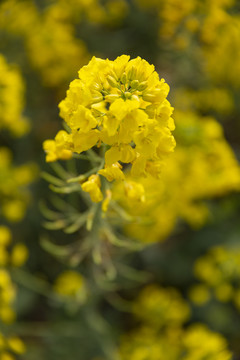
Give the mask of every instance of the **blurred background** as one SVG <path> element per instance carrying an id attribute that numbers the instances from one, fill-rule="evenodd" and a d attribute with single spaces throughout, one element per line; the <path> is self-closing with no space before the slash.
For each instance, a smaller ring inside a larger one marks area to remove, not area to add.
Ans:
<path id="1" fill-rule="evenodd" d="M 0 4 L 0 270 L 0 359 L 53 360 L 79 359 L 86 360 L 175 360 L 240 359 L 240 169 L 238 161 L 240 153 L 240 3 L 236 0 L 166 0 L 2 0 Z M 112 60 L 123 54 L 142 58 L 155 65 L 156 72 L 170 85 L 169 101 L 174 108 L 176 150 L 169 158 L 161 179 L 154 184 L 149 184 L 148 196 L 152 199 L 148 204 L 137 208 L 129 204 L 118 204 L 123 214 L 137 215 L 141 221 L 116 223 L 116 214 L 106 213 L 107 220 L 119 229 L 126 239 L 134 239 L 141 244 L 141 250 L 111 248 L 102 265 L 81 245 L 88 236 L 85 230 L 70 225 L 68 214 L 78 215 L 83 209 L 82 199 L 74 194 L 57 194 L 52 188 L 65 178 L 68 172 L 79 174 L 86 169 L 86 162 L 79 160 L 47 164 L 42 146 L 43 141 L 54 137 L 63 126 L 59 113 L 58 104 L 65 96 L 70 82 L 78 76 L 77 71 L 94 56 Z"/>

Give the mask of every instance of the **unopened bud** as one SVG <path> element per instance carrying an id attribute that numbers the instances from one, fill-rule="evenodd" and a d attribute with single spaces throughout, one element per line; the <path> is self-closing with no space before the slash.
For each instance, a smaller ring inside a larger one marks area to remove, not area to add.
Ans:
<path id="1" fill-rule="evenodd" d="M 109 75 L 107 76 L 107 80 L 110 86 L 114 87 L 118 87 L 119 85 L 115 78 Z"/>
<path id="2" fill-rule="evenodd" d="M 92 99 L 93 103 L 98 103 L 102 101 L 103 101 L 103 96 L 99 96 L 97 97 L 93 97 Z"/>
<path id="3" fill-rule="evenodd" d="M 127 76 L 129 80 L 133 80 L 135 77 L 136 79 L 137 69 L 133 66 L 128 72 L 128 76 Z"/>
<path id="4" fill-rule="evenodd" d="M 130 99 L 132 96 L 133 95 L 129 92 L 125 92 L 124 94 L 126 98 L 126 99 Z"/>
<path id="5" fill-rule="evenodd" d="M 131 88 L 133 89 L 137 89 L 139 85 L 139 81 L 137 80 L 133 80 L 131 83 Z"/>
<path id="6" fill-rule="evenodd" d="M 155 95 L 148 93 L 143 95 L 143 100 L 149 102 L 153 102 L 155 99 L 156 98 Z"/>
<path id="7" fill-rule="evenodd" d="M 141 91 L 145 90 L 147 88 L 148 84 L 148 82 L 146 81 L 142 82 L 141 82 L 138 87 L 138 90 Z"/>
<path id="8" fill-rule="evenodd" d="M 121 81 L 125 86 L 127 79 L 127 77 L 125 72 L 124 72 L 121 77 Z"/>
<path id="9" fill-rule="evenodd" d="M 106 95 L 105 100 L 109 101 L 113 101 L 119 98 L 119 95 L 117 94 L 108 94 L 110 95 Z"/>

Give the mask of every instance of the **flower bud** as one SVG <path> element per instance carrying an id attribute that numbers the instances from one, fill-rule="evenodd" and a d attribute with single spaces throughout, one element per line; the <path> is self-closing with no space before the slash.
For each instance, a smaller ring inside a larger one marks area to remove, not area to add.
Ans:
<path id="1" fill-rule="evenodd" d="M 108 75 L 107 78 L 107 80 L 110 86 L 114 87 L 118 87 L 119 85 L 115 78 L 110 75 Z"/>
<path id="2" fill-rule="evenodd" d="M 124 71 L 121 77 L 121 82 L 125 85 L 127 81 L 127 77 L 125 72 Z"/>
<path id="3" fill-rule="evenodd" d="M 131 88 L 133 89 L 137 89 L 139 85 L 139 81 L 137 80 L 133 80 L 131 83 Z"/>
<path id="4" fill-rule="evenodd" d="M 142 82 L 141 82 L 138 87 L 138 90 L 141 91 L 145 90 L 147 88 L 148 84 L 148 82 L 146 81 Z"/>

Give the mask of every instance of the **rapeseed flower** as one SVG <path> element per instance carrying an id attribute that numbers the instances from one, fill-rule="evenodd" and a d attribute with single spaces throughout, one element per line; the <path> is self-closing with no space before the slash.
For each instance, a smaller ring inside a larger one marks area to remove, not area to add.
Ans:
<path id="1" fill-rule="evenodd" d="M 240 272 L 239 268 L 240 260 L 240 249 L 236 246 L 232 247 L 222 246 L 217 246 L 209 249 L 207 253 L 196 260 L 194 266 L 194 271 L 195 275 L 201 282 L 201 287 L 207 287 L 211 290 L 214 297 L 219 301 L 224 303 L 233 302 L 239 311 L 239 304 L 238 299 L 239 289 L 238 282 L 239 284 Z"/>
<path id="2" fill-rule="evenodd" d="M 0 147 L 0 199 L 1 209 L 0 213 L 7 219 L 13 222 L 17 222 L 21 220 L 24 216 L 26 211 L 27 205 L 30 199 L 30 194 L 28 188 L 29 184 L 36 178 L 37 172 L 37 166 L 32 163 L 24 164 L 20 166 L 14 166 L 12 162 L 12 154 L 9 149 L 4 147 Z"/>
<path id="3" fill-rule="evenodd" d="M 82 184 L 82 190 L 89 193 L 92 201 L 94 202 L 98 202 L 102 200 L 103 198 L 102 192 L 101 192 L 100 188 L 101 184 L 99 176 L 94 174 L 95 175 L 91 175 L 87 181 Z"/>
<path id="4" fill-rule="evenodd" d="M 181 296 L 179 292 L 174 288 L 162 288 L 155 285 L 149 285 L 144 288 L 141 292 L 136 300 L 133 304 L 133 311 L 137 317 L 146 323 L 157 328 L 160 328 L 164 326 L 179 326 L 186 322 L 189 318 L 190 312 L 189 306 Z"/>
<path id="5" fill-rule="evenodd" d="M 23 115 L 24 95 L 25 89 L 23 80 L 20 71 L 15 67 L 7 63 L 4 57 L 0 53 L 0 95 L 1 99 L 0 106 L 0 129 L 7 129 L 15 136 L 21 136 L 25 134 L 29 129 L 29 124 L 27 120 Z"/>
<path id="6" fill-rule="evenodd" d="M 0 319 L 5 323 L 10 323 L 14 321 L 15 319 L 15 313 L 12 308 L 13 301 L 15 300 L 16 294 L 16 290 L 14 285 L 9 274 L 6 269 L 2 268 L 0 270 L 0 299 L 1 303 L 0 312 Z"/>
<path id="7" fill-rule="evenodd" d="M 0 342 L 1 356 L 1 360 L 13 360 L 15 359 L 15 355 L 17 356 L 22 354 L 25 353 L 26 349 L 25 345 L 21 339 L 19 337 L 15 336 L 6 337 L 3 333 L 0 333 Z"/>
<path id="8" fill-rule="evenodd" d="M 145 326 L 143 326 L 127 334 L 123 337 L 120 345 L 119 354 L 121 360 L 143 360 L 147 359 L 152 360 L 177 360 L 181 359 L 188 360 L 203 360 L 207 359 L 230 360 L 232 359 L 232 353 L 229 351 L 227 341 L 221 334 L 212 331 L 203 324 L 199 323 L 200 324 L 193 324 L 185 329 L 181 328 L 174 328 L 172 329 L 167 327 L 165 331 L 158 332 L 156 329 Z"/>
<path id="9" fill-rule="evenodd" d="M 86 286 L 85 281 L 83 277 L 80 273 L 71 270 L 67 270 L 67 271 L 62 272 L 57 278 L 54 285 L 54 291 L 59 295 L 66 300 L 74 299 L 78 301 L 80 303 L 84 302 L 84 301 L 86 297 Z"/>
<path id="10" fill-rule="evenodd" d="M 164 79 L 160 79 L 153 66 L 139 57 L 131 60 L 129 56 L 123 55 L 112 61 L 107 59 L 105 60 L 93 57 L 91 61 L 79 71 L 79 78 L 71 82 L 66 98 L 59 104 L 60 110 L 60 116 L 64 119 L 70 130 L 69 134 L 61 130 L 54 140 L 46 140 L 43 146 L 47 154 L 46 160 L 51 161 L 68 158 L 70 152 L 81 153 L 90 149 L 95 146 L 101 147 L 102 143 L 106 147 L 105 154 L 105 164 L 104 168 L 99 169 L 98 173 L 103 176 L 109 181 L 118 180 L 124 180 L 125 176 L 121 166 L 127 164 L 131 165 L 131 175 L 135 178 L 142 176 L 151 175 L 157 178 L 160 176 L 162 165 L 167 155 L 173 151 L 175 146 L 175 141 L 171 132 L 174 128 L 174 122 L 171 117 L 173 109 L 166 98 L 170 87 L 165 83 Z"/>

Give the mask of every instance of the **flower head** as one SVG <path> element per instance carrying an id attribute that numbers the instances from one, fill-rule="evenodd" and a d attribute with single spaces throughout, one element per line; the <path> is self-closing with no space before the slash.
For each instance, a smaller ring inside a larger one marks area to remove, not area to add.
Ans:
<path id="1" fill-rule="evenodd" d="M 60 114 L 67 124 L 72 134 L 61 136 L 64 131 L 59 132 L 54 140 L 48 140 L 44 143 L 44 147 L 47 152 L 47 161 L 54 161 L 58 159 L 66 159 L 70 152 L 80 153 L 88 150 L 97 145 L 105 144 L 107 148 L 105 155 L 105 169 L 100 169 L 99 173 L 110 181 L 124 178 L 121 164 L 131 164 L 131 174 L 135 177 L 149 174 L 158 177 L 160 165 L 167 154 L 173 151 L 175 146 L 175 140 L 171 133 L 174 128 L 174 123 L 171 117 L 173 109 L 166 99 L 170 87 L 165 83 L 164 79 L 160 79 L 153 66 L 139 57 L 131 60 L 129 56 L 123 55 L 112 61 L 107 59 L 105 60 L 93 57 L 91 61 L 79 71 L 79 78 L 71 82 L 66 98 L 60 104 Z"/>

